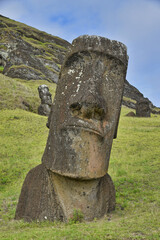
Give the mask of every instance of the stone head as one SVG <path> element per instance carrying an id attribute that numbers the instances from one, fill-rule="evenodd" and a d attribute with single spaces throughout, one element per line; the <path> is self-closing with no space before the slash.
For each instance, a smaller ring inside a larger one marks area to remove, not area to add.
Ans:
<path id="1" fill-rule="evenodd" d="M 149 100 L 146 98 L 141 98 L 141 100 L 140 98 L 138 102 L 137 100 L 136 107 L 136 116 L 141 117 L 150 117 L 151 115 L 151 110 Z"/>
<path id="2" fill-rule="evenodd" d="M 38 88 L 39 96 L 41 100 L 41 104 L 46 104 L 51 105 L 52 104 L 52 100 L 51 95 L 49 91 L 49 89 L 47 85 L 43 84 L 44 85 L 40 85 Z"/>
<path id="3" fill-rule="evenodd" d="M 79 179 L 90 179 L 102 177 L 107 173 L 113 138 L 116 137 L 125 80 L 128 61 L 126 46 L 119 42 L 110 40 L 102 37 L 85 35 L 79 37 L 73 41 L 70 51 L 66 57 L 63 65 L 60 74 L 55 97 L 51 112 L 50 125 L 50 130 L 46 147 L 42 160 L 46 167 L 52 171 L 61 175 Z"/>

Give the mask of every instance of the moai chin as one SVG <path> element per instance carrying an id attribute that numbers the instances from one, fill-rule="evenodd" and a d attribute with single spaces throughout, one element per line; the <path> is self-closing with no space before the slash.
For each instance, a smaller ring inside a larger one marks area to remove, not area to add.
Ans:
<path id="1" fill-rule="evenodd" d="M 41 103 L 39 107 L 38 108 L 38 114 L 40 115 L 49 116 L 51 109 L 52 101 L 51 92 L 50 94 L 49 89 L 47 85 L 43 84 L 44 85 L 40 85 L 38 88 L 39 96 L 41 100 Z"/>
<path id="2" fill-rule="evenodd" d="M 60 74 L 54 101 L 49 119 L 49 126 L 50 130 L 46 146 L 42 160 L 42 164 L 33 169 L 29 172 L 23 185 L 22 190 L 16 212 L 16 219 L 23 218 L 27 220 L 43 220 L 47 219 L 52 221 L 57 220 L 67 221 L 72 217 L 74 209 L 80 209 L 84 215 L 84 220 L 92 220 L 95 218 L 99 218 L 115 208 L 115 191 L 113 183 L 108 173 L 109 160 L 113 138 L 116 138 L 126 73 L 128 61 L 126 46 L 119 42 L 110 40 L 102 37 L 84 35 L 75 39 L 62 67 Z"/>

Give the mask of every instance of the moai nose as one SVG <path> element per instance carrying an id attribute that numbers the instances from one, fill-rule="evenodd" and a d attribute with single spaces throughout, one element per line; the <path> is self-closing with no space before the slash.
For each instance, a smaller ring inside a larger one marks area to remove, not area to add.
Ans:
<path id="1" fill-rule="evenodd" d="M 86 97 L 81 99 L 81 101 L 77 102 L 72 102 L 74 103 L 70 104 L 70 109 L 73 115 L 73 116 L 82 118 L 87 119 L 103 120 L 103 119 L 105 115 L 105 108 L 102 99 L 92 96 L 94 95 L 90 95 Z"/>

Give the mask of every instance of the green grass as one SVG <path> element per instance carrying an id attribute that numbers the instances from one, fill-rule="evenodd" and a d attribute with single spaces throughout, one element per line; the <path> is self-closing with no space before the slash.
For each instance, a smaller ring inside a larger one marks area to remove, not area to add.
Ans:
<path id="1" fill-rule="evenodd" d="M 40 41 L 29 37 L 23 36 L 22 39 L 30 44 L 34 47 L 40 48 L 41 49 L 45 49 L 43 48 L 48 49 L 46 48 L 44 43 Z"/>
<path id="2" fill-rule="evenodd" d="M 50 56 L 37 55 L 35 56 L 38 58 L 43 58 L 43 59 L 52 61 L 53 60 L 52 56 L 48 55 Z"/>
<path id="3" fill-rule="evenodd" d="M 3 50 L 1 49 L 6 50 L 7 50 L 7 47 L 6 46 L 2 44 L 1 46 L 0 44 L 0 49 Z"/>
<path id="4" fill-rule="evenodd" d="M 132 103 L 136 104 L 136 101 L 130 98 L 123 96 L 123 100 L 128 102 L 132 102 Z"/>
<path id="5" fill-rule="evenodd" d="M 19 109 L 13 110 L 1 110 L 0 115 L 0 138 L 1 180 L 1 197 L 0 201 L 1 211 L 1 217 L 0 239 L 28 239 L 83 240 L 91 239 L 95 240 L 108 239 L 114 240 L 121 239 L 154 239 L 160 239 L 160 228 L 159 224 L 160 214 L 160 197 L 159 199 L 160 189 L 159 185 L 160 179 L 160 150 L 159 146 L 160 140 L 160 116 L 155 117 L 153 114 L 151 118 L 134 118 L 124 116 L 131 110 L 123 107 L 121 115 L 118 134 L 118 138 L 114 140 L 111 154 L 109 172 L 114 182 L 116 189 L 116 199 L 117 203 L 115 211 L 107 215 L 102 219 L 91 222 L 73 223 L 47 222 L 39 223 L 35 222 L 29 223 L 14 220 L 15 211 L 22 184 L 27 173 L 31 168 L 39 164 L 45 147 L 48 131 L 45 125 L 48 118 Z M 29 80 L 28 87 L 32 88 L 32 84 Z M 23 80 L 18 83 L 23 83 Z"/>
<path id="6" fill-rule="evenodd" d="M 47 47 L 52 46 L 54 48 L 60 49 L 58 48 L 65 50 L 63 51 L 68 51 L 66 50 L 68 49 L 63 46 L 59 45 L 55 43 L 47 42 L 45 42 L 45 44 Z"/>
<path id="7" fill-rule="evenodd" d="M 0 66 L 0 73 L 2 73 L 4 69 L 4 67 L 2 66 Z"/>
<path id="8" fill-rule="evenodd" d="M 12 65 L 9 69 L 9 70 L 12 69 L 25 69 L 29 71 L 32 70 L 35 72 L 37 72 L 37 75 L 38 73 L 40 77 L 44 77 L 45 79 L 45 75 L 39 70 L 30 66 L 29 66 L 22 64 L 20 65 Z"/>
<path id="9" fill-rule="evenodd" d="M 59 72 L 58 72 L 51 67 L 47 65 L 46 68 L 53 72 L 54 73 L 59 74 Z"/>

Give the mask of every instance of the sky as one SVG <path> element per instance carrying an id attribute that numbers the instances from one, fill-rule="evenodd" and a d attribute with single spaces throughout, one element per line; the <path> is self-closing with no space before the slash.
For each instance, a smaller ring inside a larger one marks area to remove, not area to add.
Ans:
<path id="1" fill-rule="evenodd" d="M 144 94 L 144 96 L 150 99 L 154 105 L 160 107 L 160 0 L 0 0 L 0 14 L 15 20 L 19 21 L 43 31 L 62 38 L 70 42 L 72 42 L 74 38 L 84 34 L 93 35 L 97 35 L 122 42 L 127 46 L 129 58 L 129 62 L 127 74 L 127 80 L 134 86 Z"/>

